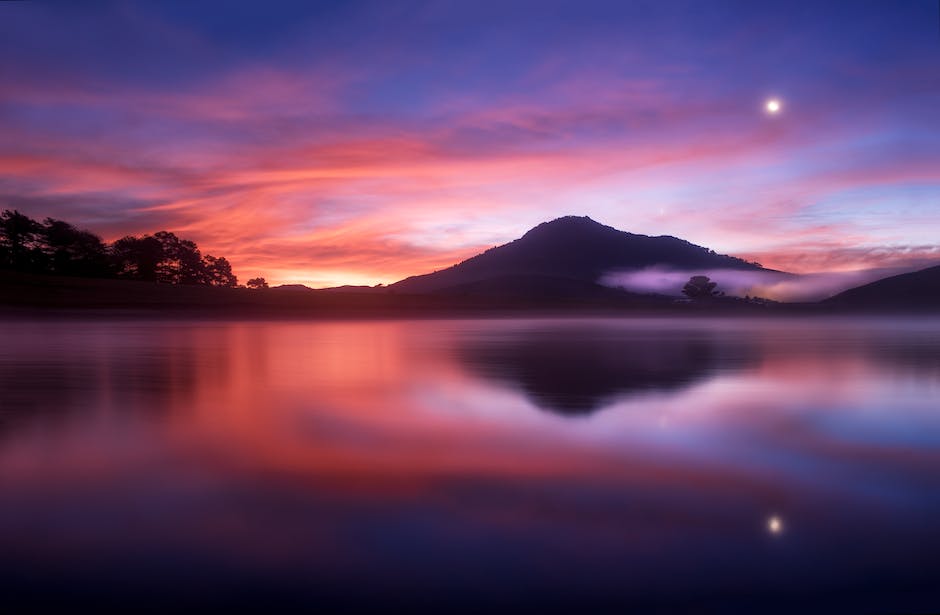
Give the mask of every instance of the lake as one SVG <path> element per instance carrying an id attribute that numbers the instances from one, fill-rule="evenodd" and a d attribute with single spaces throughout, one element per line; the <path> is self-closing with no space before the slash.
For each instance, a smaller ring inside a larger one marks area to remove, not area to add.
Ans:
<path id="1" fill-rule="evenodd" d="M 940 611 L 940 319 L 825 319 L 586 319 L 263 322 L 48 320 L 0 322 L 0 597 L 26 607 L 170 608 L 176 604 L 322 610 L 560 611 L 833 612 Z"/>

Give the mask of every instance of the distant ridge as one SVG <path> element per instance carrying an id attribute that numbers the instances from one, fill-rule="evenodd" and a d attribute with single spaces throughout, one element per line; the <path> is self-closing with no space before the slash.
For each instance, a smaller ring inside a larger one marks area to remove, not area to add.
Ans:
<path id="1" fill-rule="evenodd" d="M 388 287 L 396 292 L 419 293 L 446 292 L 453 290 L 488 286 L 487 281 L 512 278 L 518 281 L 527 277 L 544 280 L 555 280 L 550 284 L 557 288 L 566 285 L 560 280 L 577 281 L 594 287 L 604 273 L 620 270 L 635 270 L 653 266 L 686 270 L 693 269 L 734 269 L 759 271 L 764 269 L 758 265 L 735 257 L 718 254 L 708 249 L 671 236 L 654 237 L 626 232 L 599 223 L 586 216 L 565 216 L 536 226 L 516 240 L 491 249 L 446 269 L 433 273 L 409 277 Z"/>
<path id="2" fill-rule="evenodd" d="M 847 290 L 826 300 L 824 303 L 841 307 L 869 310 L 924 311 L 940 311 L 940 265 L 921 270 L 893 276 Z"/>

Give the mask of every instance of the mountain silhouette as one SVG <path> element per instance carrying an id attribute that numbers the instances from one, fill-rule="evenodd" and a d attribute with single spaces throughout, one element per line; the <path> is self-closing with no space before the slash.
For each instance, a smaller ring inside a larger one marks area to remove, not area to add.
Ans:
<path id="1" fill-rule="evenodd" d="M 940 265 L 921 270 L 893 276 L 847 290 L 826 300 L 824 303 L 845 308 L 872 310 L 940 310 Z"/>
<path id="2" fill-rule="evenodd" d="M 530 287 L 562 289 L 576 280 L 583 291 L 585 285 L 595 287 L 600 276 L 612 271 L 641 269 L 653 266 L 677 269 L 720 269 L 763 270 L 760 266 L 735 257 L 718 254 L 708 249 L 671 236 L 654 237 L 626 232 L 599 223 L 588 217 L 567 216 L 537 225 L 517 240 L 491 249 L 446 269 L 428 274 L 410 277 L 389 286 L 393 291 L 411 293 L 460 292 L 500 285 L 496 280 L 514 280 L 515 284 L 527 279 Z"/>
<path id="3" fill-rule="evenodd" d="M 456 357 L 473 374 L 518 390 L 536 406 L 548 412 L 570 416 L 591 414 L 623 399 L 645 394 L 676 392 L 712 376 L 719 368 L 728 371 L 745 368 L 758 360 L 756 349 L 745 343 L 720 340 L 712 335 L 683 330 L 651 333 L 644 330 L 579 325 L 565 329 L 543 328 L 526 329 L 495 338 L 474 338 L 458 342 Z"/>

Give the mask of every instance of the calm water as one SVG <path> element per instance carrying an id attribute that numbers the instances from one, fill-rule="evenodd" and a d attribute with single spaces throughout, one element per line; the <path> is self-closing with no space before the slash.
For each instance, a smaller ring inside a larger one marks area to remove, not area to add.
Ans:
<path id="1" fill-rule="evenodd" d="M 0 594 L 6 604 L 152 606 L 226 603 L 259 607 L 326 606 L 331 612 L 381 607 L 595 611 L 631 607 L 731 611 L 940 611 L 940 321 L 443 320 L 415 322 L 0 322 Z"/>

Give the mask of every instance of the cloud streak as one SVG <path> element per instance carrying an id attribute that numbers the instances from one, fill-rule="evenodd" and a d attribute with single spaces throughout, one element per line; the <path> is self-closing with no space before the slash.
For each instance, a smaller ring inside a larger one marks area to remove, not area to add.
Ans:
<path id="1" fill-rule="evenodd" d="M 934 260 L 940 184 L 940 144 L 922 137 L 940 127 L 940 81 L 924 53 L 927 42 L 909 31 L 899 40 L 889 28 L 873 39 L 857 32 L 887 19 L 877 11 L 851 10 L 860 24 L 832 40 L 831 31 L 802 24 L 790 62 L 765 85 L 766 66 L 783 51 L 754 46 L 754 33 L 788 18 L 770 10 L 718 7 L 702 33 L 654 9 L 643 15 L 619 2 L 596 7 L 601 22 L 560 2 L 557 19 L 510 21 L 532 10 L 524 3 L 507 5 L 504 18 L 434 2 L 409 11 L 357 4 L 332 14 L 297 8 L 295 18 L 255 29 L 248 18 L 207 16 L 147 3 L 128 7 L 103 3 L 75 19 L 89 21 L 90 39 L 76 32 L 64 14 L 31 4 L 1 7 L 0 50 L 7 59 L 0 67 L 0 206 L 14 206 L 35 217 L 54 215 L 101 232 L 107 238 L 162 228 L 186 234 L 212 253 L 227 254 L 241 277 L 263 274 L 273 281 L 333 285 L 351 282 L 386 282 L 446 266 L 485 247 L 511 240 L 539 222 L 568 213 L 585 214 L 631 232 L 672 235 L 782 269 L 799 272 L 902 266 Z M 772 120 L 759 111 L 764 96 L 773 89 L 787 100 L 786 113 Z M 856 55 L 879 46 L 892 50 L 881 63 L 866 62 Z M 909 26 L 920 19 L 913 7 L 889 18 Z M 840 21 L 841 7 L 820 14 L 820 24 Z M 161 50 L 160 40 L 172 41 L 175 50 Z"/>

